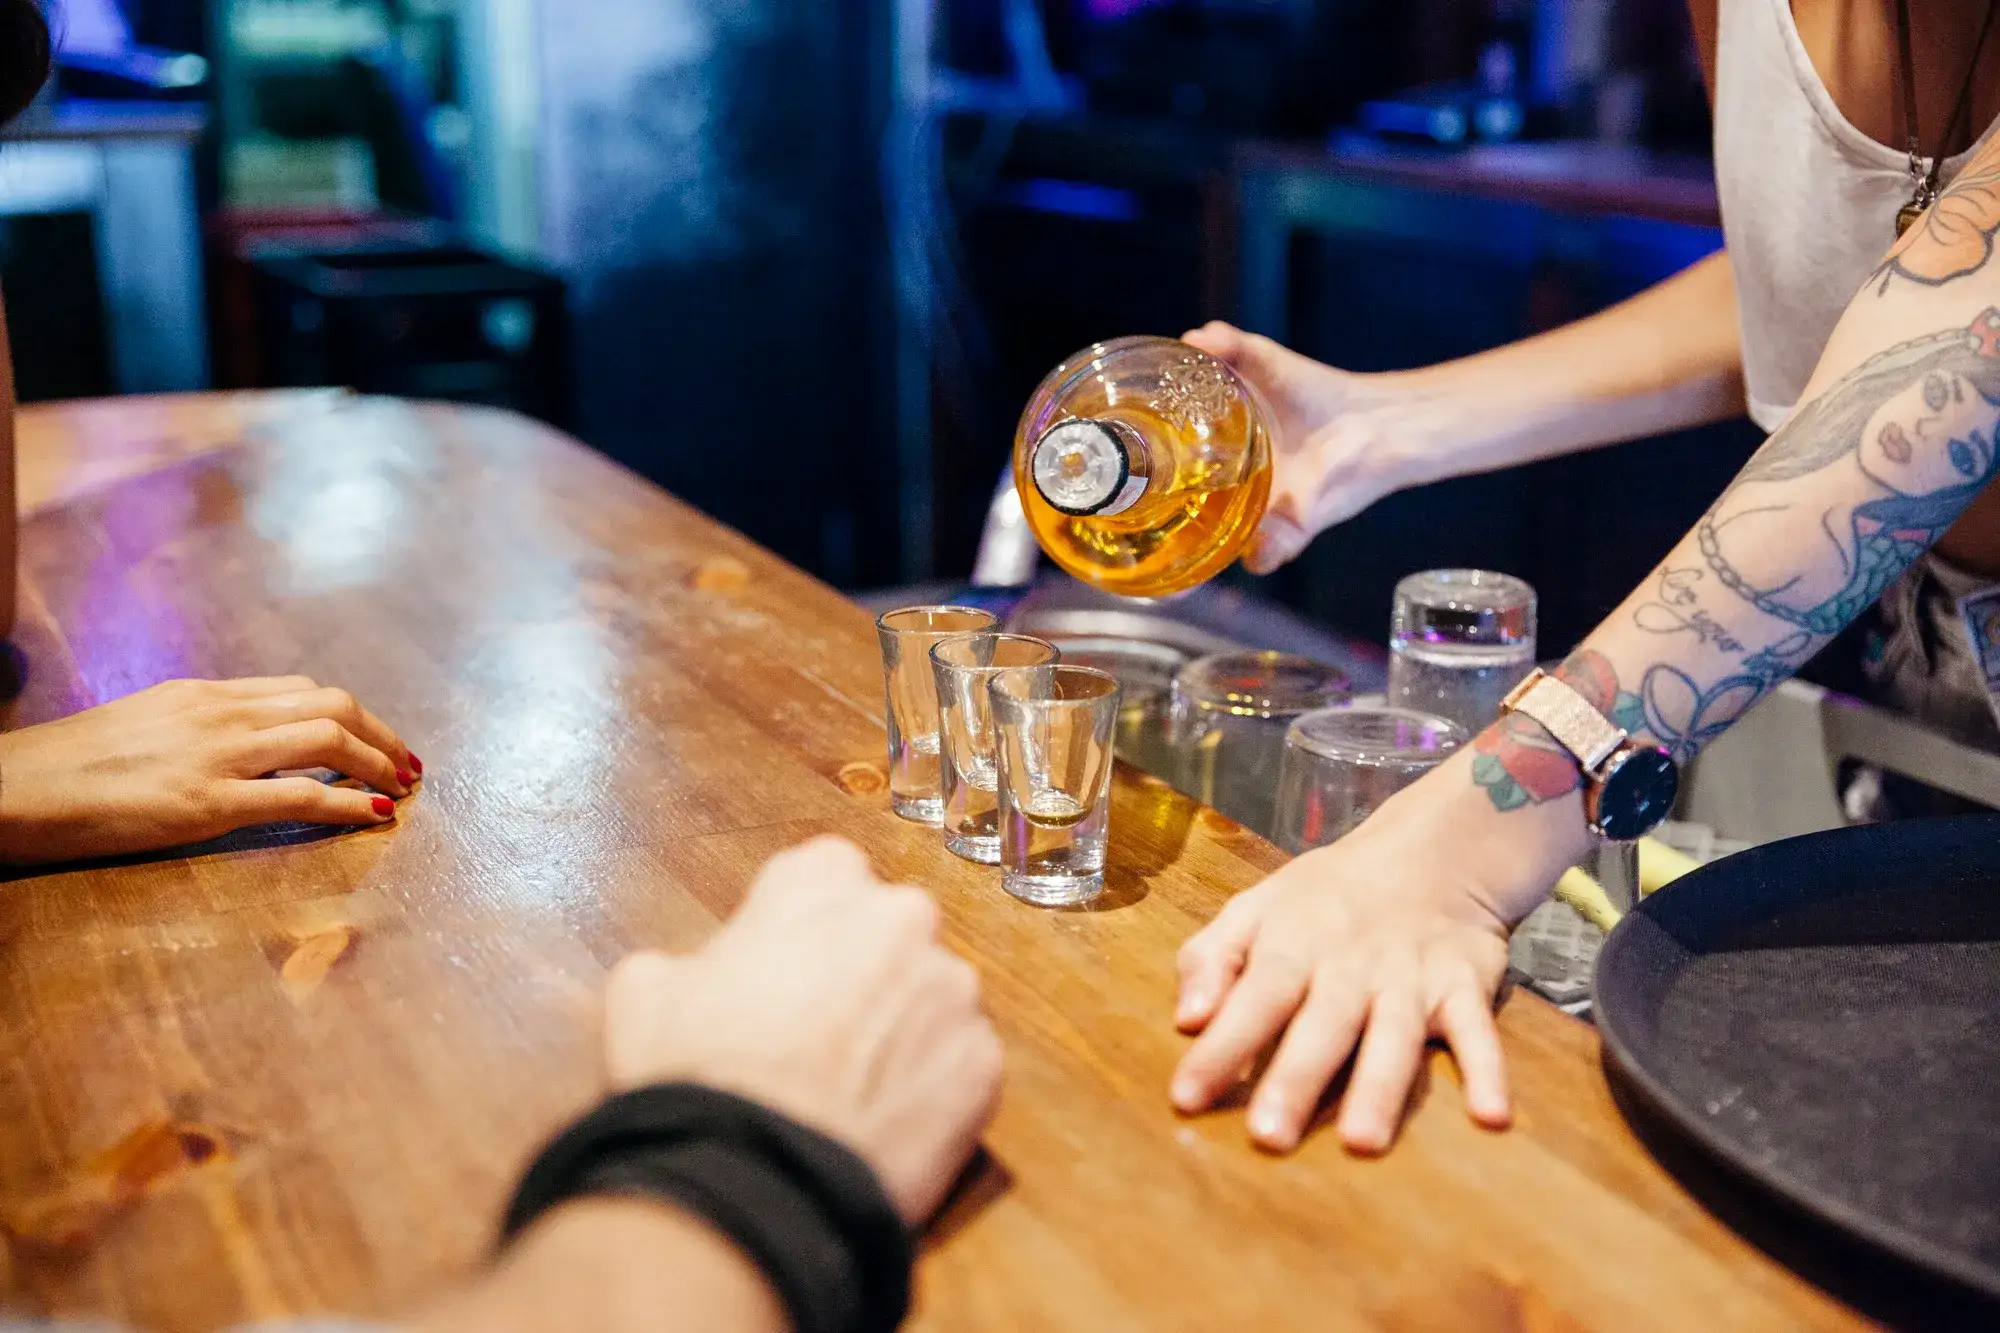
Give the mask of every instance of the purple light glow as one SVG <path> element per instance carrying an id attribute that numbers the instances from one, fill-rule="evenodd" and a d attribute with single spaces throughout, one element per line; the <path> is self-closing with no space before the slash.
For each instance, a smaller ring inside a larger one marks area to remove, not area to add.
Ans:
<path id="1" fill-rule="evenodd" d="M 1159 4 L 1163 0 L 1086 0 L 1085 12 L 1091 19 L 1099 21 L 1112 21 L 1127 17 L 1143 9 Z"/>

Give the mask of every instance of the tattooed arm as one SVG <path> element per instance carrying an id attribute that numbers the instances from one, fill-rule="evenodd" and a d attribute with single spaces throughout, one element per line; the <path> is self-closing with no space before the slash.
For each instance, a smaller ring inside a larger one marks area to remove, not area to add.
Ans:
<path id="1" fill-rule="evenodd" d="M 1690 758 L 1858 614 L 1974 502 L 1994 476 L 2000 412 L 2000 263 L 1991 256 L 1991 225 L 1972 242 L 1959 222 L 1942 226 L 1938 209 L 1984 218 L 1974 194 L 2000 165 L 1996 139 L 1869 282 L 1836 329 L 1800 405 L 1640 589 L 1588 637 L 1560 674 L 1621 725 Z M 1171 1095 L 1184 1110 L 1206 1107 L 1231 1087 L 1262 1048 L 1283 1034 L 1250 1102 L 1249 1131 L 1267 1148 L 1294 1146 L 1333 1074 L 1355 1055 L 1337 1126 L 1351 1148 L 1373 1151 L 1388 1146 L 1429 1036 L 1449 1041 L 1460 1064 L 1467 1110 L 1484 1124 L 1505 1124 L 1509 1108 L 1491 1001 L 1505 968 L 1505 934 L 1588 847 L 1575 762 L 1535 723 L 1513 716 L 1394 799 L 1340 843 L 1305 855 L 1234 901 L 1182 951 L 1180 1026 L 1201 1033 L 1178 1069 Z"/>
<path id="2" fill-rule="evenodd" d="M 1616 683 L 1607 707 L 1687 761 L 1861 613 L 1980 498 L 1996 472 L 1996 428 L 2000 428 L 2000 269 L 1992 241 L 2000 222 L 2000 141 L 1986 149 L 1894 249 L 1849 308 L 1800 404 L 1663 564 L 1584 644 L 1593 672 Z M 1539 728 L 1523 722 L 1482 735 L 1476 778 L 1495 802 L 1511 807 L 1542 798 L 1563 782 L 1542 770 Z"/>

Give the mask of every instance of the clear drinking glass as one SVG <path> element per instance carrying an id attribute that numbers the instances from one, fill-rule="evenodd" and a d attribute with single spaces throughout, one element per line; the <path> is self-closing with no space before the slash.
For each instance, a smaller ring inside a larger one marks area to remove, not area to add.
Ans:
<path id="1" fill-rule="evenodd" d="M 928 651 L 938 641 L 950 635 L 991 628 L 995 623 L 993 614 L 973 607 L 935 605 L 907 607 L 883 613 L 876 621 L 883 660 L 887 711 L 889 781 L 892 809 L 900 817 L 936 826 L 942 819 L 938 701 Z"/>
<path id="2" fill-rule="evenodd" d="M 930 651 L 940 715 L 940 767 L 944 838 L 947 849 L 966 859 L 985 864 L 999 864 L 999 815 L 993 721 L 987 686 L 993 676 L 1004 669 L 1048 665 L 1058 660 L 1058 650 L 1046 641 L 1022 635 L 978 631 L 942 639 Z"/>
<path id="3" fill-rule="evenodd" d="M 1117 681 L 1107 672 L 1066 664 L 1008 669 L 995 675 L 988 686 L 995 725 L 1001 812 L 1002 886 L 1013 896 L 1040 906 L 1069 906 L 1090 901 L 1102 892 L 1114 734 L 1120 693 Z"/>
<path id="4" fill-rule="evenodd" d="M 1174 678 L 1170 707 L 1170 734 L 1176 757 L 1171 780 L 1183 791 L 1266 837 L 1272 832 L 1276 789 L 1287 727 L 1303 713 L 1346 704 L 1351 696 L 1349 682 L 1341 671 L 1296 655 L 1264 651 L 1215 654 L 1190 661 Z"/>
<path id="5" fill-rule="evenodd" d="M 1192 655 L 1160 642 L 1106 635 L 1056 638 L 1062 661 L 1106 671 L 1117 679 L 1121 692 L 1115 743 L 1118 757 L 1148 773 L 1167 781 L 1173 781 L 1172 748 L 1168 741 L 1169 700 L 1174 676 Z"/>
<path id="6" fill-rule="evenodd" d="M 1331 843 L 1360 824 L 1389 797 L 1433 769 L 1470 738 L 1462 726 L 1441 717 L 1389 705 L 1356 705 L 1316 711 L 1294 720 L 1286 735 L 1277 794 L 1273 840 L 1294 854 Z"/>
<path id="7" fill-rule="evenodd" d="M 1446 569 L 1413 574 L 1398 582 L 1393 603 L 1387 694 L 1389 703 L 1445 717 L 1475 734 L 1493 721 L 1507 692 L 1533 669 L 1536 631 L 1536 595 L 1529 583 L 1509 575 L 1482 570 Z"/>

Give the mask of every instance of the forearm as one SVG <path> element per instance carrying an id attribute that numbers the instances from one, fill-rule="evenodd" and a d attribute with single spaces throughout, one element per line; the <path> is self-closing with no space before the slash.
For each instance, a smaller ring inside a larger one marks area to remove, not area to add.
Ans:
<path id="1" fill-rule="evenodd" d="M 542 1333 L 546 1330 L 586 1328 L 611 1333 L 646 1330 L 662 1333 L 786 1333 L 791 1324 L 779 1299 L 744 1253 L 707 1224 L 659 1202 L 598 1198 L 571 1202 L 549 1214 L 514 1242 L 499 1265 L 410 1325 L 421 1333 L 480 1329 L 480 1333 Z"/>
<path id="2" fill-rule="evenodd" d="M 2000 271 L 1993 239 L 2000 234 L 2000 144 L 1969 165 L 1929 216 L 1899 242 L 1845 311 L 1797 407 L 1673 551 L 1582 644 L 1561 671 L 1593 704 L 1635 735 L 1653 738 L 1686 763 L 1862 613 L 1938 539 L 2000 472 Z M 1580 847 L 1579 776 L 1541 727 L 1514 715 L 1481 733 L 1468 771 L 1494 812 L 1517 822 L 1502 832 L 1524 859 L 1546 861 Z M 1496 910 L 1510 919 L 1530 904 L 1537 864 L 1495 890 Z"/>
<path id="3" fill-rule="evenodd" d="M 1419 484 L 1448 476 L 1491 470 L 1734 417 L 1745 410 L 1734 280 L 1726 252 L 1719 252 L 1616 306 L 1550 332 L 1456 361 L 1378 377 L 1384 388 L 1416 389 L 1430 408 L 1404 467 L 1403 484 Z"/>

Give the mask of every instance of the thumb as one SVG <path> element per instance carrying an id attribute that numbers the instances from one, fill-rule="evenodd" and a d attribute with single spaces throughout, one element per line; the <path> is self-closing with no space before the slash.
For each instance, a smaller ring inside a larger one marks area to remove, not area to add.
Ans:
<path id="1" fill-rule="evenodd" d="M 1183 335 L 1182 340 L 1228 364 L 1244 376 L 1265 389 L 1275 384 L 1282 378 L 1284 349 L 1273 340 L 1220 321 L 1213 321 Z"/>
<path id="2" fill-rule="evenodd" d="M 1184 333 L 1180 340 L 1224 361 L 1233 362 L 1248 337 L 1242 331 L 1223 321 L 1210 321 L 1202 326 Z"/>

